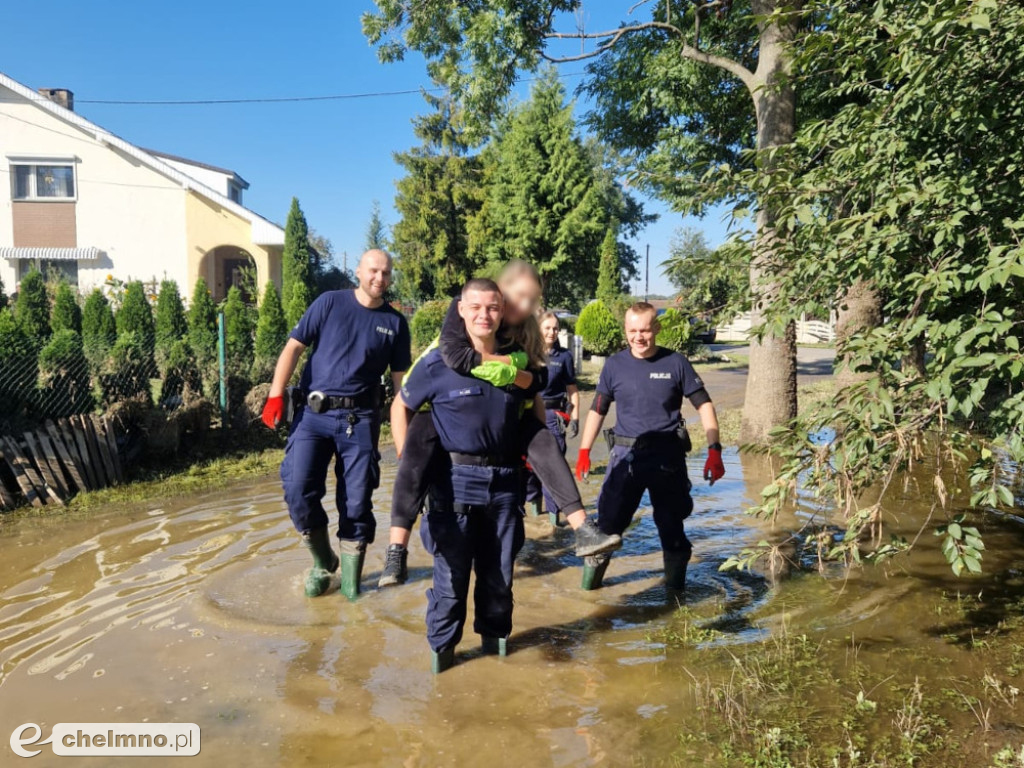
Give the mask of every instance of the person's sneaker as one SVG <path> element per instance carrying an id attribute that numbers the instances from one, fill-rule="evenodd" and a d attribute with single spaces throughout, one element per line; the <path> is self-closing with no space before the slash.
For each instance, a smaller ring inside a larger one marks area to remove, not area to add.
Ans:
<path id="1" fill-rule="evenodd" d="M 378 587 L 383 588 L 406 583 L 408 576 L 407 560 L 408 551 L 405 546 L 398 544 L 391 544 L 386 551 L 386 559 L 384 568 L 379 578 Z"/>
<path id="2" fill-rule="evenodd" d="M 617 534 L 604 534 L 589 516 L 585 521 L 575 532 L 575 552 L 578 557 L 585 557 L 613 551 L 619 549 L 622 545 L 621 537 Z"/>

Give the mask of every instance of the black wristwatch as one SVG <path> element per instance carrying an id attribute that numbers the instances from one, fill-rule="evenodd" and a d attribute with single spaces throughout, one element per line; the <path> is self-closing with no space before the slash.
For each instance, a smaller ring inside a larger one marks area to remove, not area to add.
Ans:
<path id="1" fill-rule="evenodd" d="M 722 445 L 719 441 L 708 445 L 708 450 L 716 450 L 720 452 L 722 451 Z"/>

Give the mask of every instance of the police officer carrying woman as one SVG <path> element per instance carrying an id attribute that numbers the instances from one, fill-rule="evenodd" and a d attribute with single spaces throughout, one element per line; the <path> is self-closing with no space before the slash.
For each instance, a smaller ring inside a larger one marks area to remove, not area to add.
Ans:
<path id="1" fill-rule="evenodd" d="M 579 430 L 579 392 L 576 382 L 575 367 L 571 351 L 562 347 L 559 342 L 559 321 L 554 312 L 546 311 L 538 318 L 547 361 L 547 385 L 539 392 L 544 404 L 546 425 L 553 436 L 562 456 L 566 454 L 566 438 L 575 438 Z M 531 471 L 527 477 L 527 502 L 537 506 L 542 492 L 546 507 L 551 516 L 553 524 L 557 524 L 559 508 L 549 490 L 543 487 L 535 472 Z"/>

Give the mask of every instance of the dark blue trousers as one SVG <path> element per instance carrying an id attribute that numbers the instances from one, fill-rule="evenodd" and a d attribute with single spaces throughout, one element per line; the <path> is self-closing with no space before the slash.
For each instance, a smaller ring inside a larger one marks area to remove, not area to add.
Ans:
<path id="1" fill-rule="evenodd" d="M 527 501 L 536 501 L 543 495 L 546 510 L 550 512 L 560 512 L 560 507 L 550 493 L 547 487 L 543 487 L 539 478 L 534 472 L 530 471 L 526 473 L 526 492 L 525 497 Z M 552 409 L 546 409 L 546 428 L 551 432 L 560 451 L 562 456 L 565 456 L 567 448 L 564 424 Z"/>
<path id="2" fill-rule="evenodd" d="M 606 534 L 623 534 L 641 503 L 644 492 L 648 491 L 653 511 L 653 518 L 658 530 L 663 550 L 667 552 L 692 553 L 692 546 L 685 532 L 684 520 L 692 513 L 693 505 L 683 451 L 673 449 L 634 454 L 632 449 L 622 446 L 615 446 L 612 451 L 605 478 L 598 499 L 598 526 Z"/>
<path id="3" fill-rule="evenodd" d="M 295 528 L 300 532 L 327 526 L 329 521 L 322 500 L 326 492 L 326 476 L 331 460 L 335 458 L 335 472 L 337 480 L 336 504 L 339 515 L 338 535 L 339 539 L 373 542 L 376 524 L 372 509 L 371 493 L 379 486 L 379 418 L 376 412 L 368 410 L 337 410 L 316 414 L 306 408 L 299 408 L 292 423 L 280 472 L 286 503 Z M 355 414 L 355 423 L 350 424 L 349 413 Z"/>
<path id="4" fill-rule="evenodd" d="M 508 637 L 512 628 L 513 596 L 512 589 L 514 561 L 523 545 L 525 537 L 520 501 L 519 472 L 515 469 L 468 466 L 455 466 L 452 470 L 452 495 L 456 502 L 428 511 L 420 528 L 424 548 L 434 557 L 432 588 L 427 590 L 427 609 L 426 618 L 428 642 L 435 652 L 455 647 L 461 640 L 466 619 L 471 571 L 476 573 L 474 595 L 475 613 L 474 632 L 487 637 Z"/>

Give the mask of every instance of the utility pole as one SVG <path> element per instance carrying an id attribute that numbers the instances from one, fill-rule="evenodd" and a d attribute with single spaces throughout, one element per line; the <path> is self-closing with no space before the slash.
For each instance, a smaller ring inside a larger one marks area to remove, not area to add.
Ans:
<path id="1" fill-rule="evenodd" d="M 649 267 L 650 247 L 647 243 L 646 250 L 645 277 L 645 289 L 644 302 L 648 301 L 649 293 Z"/>

